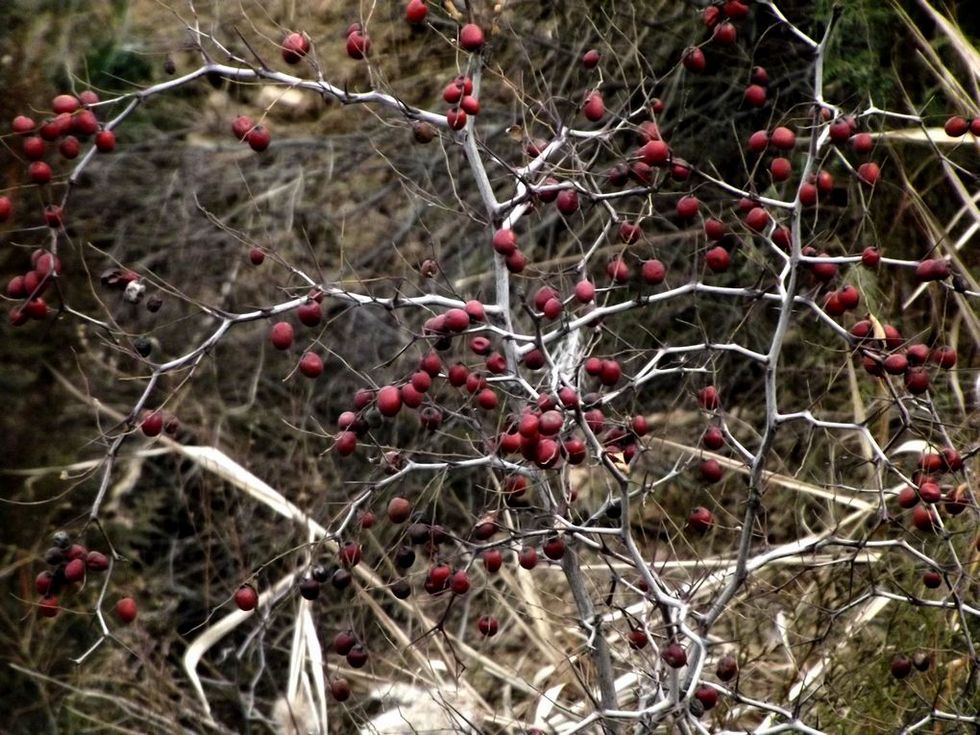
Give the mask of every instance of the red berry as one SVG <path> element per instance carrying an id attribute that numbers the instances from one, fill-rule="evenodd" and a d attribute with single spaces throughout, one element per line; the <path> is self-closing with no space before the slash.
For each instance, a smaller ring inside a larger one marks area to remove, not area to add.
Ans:
<path id="1" fill-rule="evenodd" d="M 706 410 L 714 410 L 720 407 L 720 400 L 718 392 L 714 386 L 708 386 L 699 390 L 697 396 L 699 404 Z"/>
<path id="2" fill-rule="evenodd" d="M 935 530 L 937 526 L 937 517 L 934 511 L 922 505 L 918 505 L 913 509 L 912 522 L 915 528 L 922 532 L 931 532 Z"/>
<path id="3" fill-rule="evenodd" d="M 735 26 L 731 23 L 726 21 L 715 26 L 712 36 L 712 40 L 721 45 L 733 45 L 737 39 L 737 32 Z"/>
<path id="4" fill-rule="evenodd" d="M 154 437 L 160 434 L 163 428 L 163 414 L 159 411 L 144 412 L 140 427 L 145 436 L 150 437 Z"/>
<path id="5" fill-rule="evenodd" d="M 331 696 L 338 702 L 345 702 L 351 697 L 351 688 L 347 680 L 342 678 L 338 678 L 333 680 L 330 685 Z"/>
<path id="6" fill-rule="evenodd" d="M 113 131 L 107 130 L 103 130 L 96 134 L 95 139 L 95 144 L 98 151 L 106 153 L 114 151 L 116 144 L 116 137 Z"/>
<path id="7" fill-rule="evenodd" d="M 124 624 L 128 624 L 137 618 L 138 611 L 136 601 L 131 597 L 124 597 L 117 601 L 114 610 L 117 618 Z"/>
<path id="8" fill-rule="evenodd" d="M 713 525 L 714 521 L 712 513 L 706 508 L 699 506 L 691 511 L 688 517 L 688 525 L 695 531 L 699 533 L 706 533 Z"/>
<path id="9" fill-rule="evenodd" d="M 604 101 L 601 93 L 597 91 L 592 91 L 586 98 L 582 108 L 583 113 L 588 120 L 594 122 L 600 121 L 605 116 L 605 110 Z"/>
<path id="10" fill-rule="evenodd" d="M 777 127 L 772 133 L 770 139 L 770 143 L 775 147 L 782 150 L 791 150 L 795 147 L 796 139 L 795 133 L 786 127 Z"/>
<path id="11" fill-rule="evenodd" d="M 505 265 L 509 272 L 517 274 L 523 272 L 526 266 L 526 257 L 518 250 L 505 258 Z"/>
<path id="12" fill-rule="evenodd" d="M 483 322 L 486 318 L 485 308 L 481 302 L 477 300 L 470 300 L 465 303 L 464 308 L 471 321 L 478 322 Z"/>
<path id="13" fill-rule="evenodd" d="M 70 583 L 80 582 L 84 579 L 86 570 L 86 562 L 80 558 L 70 560 L 64 570 L 65 580 Z"/>
<path id="14" fill-rule="evenodd" d="M 557 207 L 560 212 L 565 215 L 570 215 L 574 213 L 578 210 L 580 205 L 577 191 L 573 189 L 563 189 L 558 194 L 556 200 Z"/>
<path id="15" fill-rule="evenodd" d="M 323 363 L 321 357 L 317 354 L 313 352 L 305 352 L 301 358 L 299 364 L 299 371 L 306 377 L 312 379 L 318 378 L 323 373 Z"/>
<path id="16" fill-rule="evenodd" d="M 315 300 L 311 300 L 297 307 L 296 315 L 299 320 L 304 326 L 311 327 L 317 326 L 322 321 L 322 309 L 319 303 Z"/>
<path id="17" fill-rule="evenodd" d="M 583 54 L 581 61 L 582 65 L 587 69 L 591 69 L 597 66 L 600 60 L 600 53 L 595 49 L 590 49 Z"/>
<path id="18" fill-rule="evenodd" d="M 908 361 L 905 355 L 896 353 L 888 356 L 882 364 L 884 371 L 889 374 L 894 375 L 900 375 L 905 373 L 908 368 Z"/>
<path id="19" fill-rule="evenodd" d="M 602 384 L 608 386 L 613 386 L 618 383 L 622 375 L 622 370 L 620 364 L 614 360 L 603 360 L 601 368 L 599 378 Z"/>
<path id="20" fill-rule="evenodd" d="M 582 280 L 576 284 L 574 293 L 577 300 L 582 303 L 589 303 L 594 299 L 596 290 L 594 284 L 588 280 Z"/>
<path id="21" fill-rule="evenodd" d="M 905 486 L 897 495 L 897 501 L 899 506 L 904 509 L 914 508 L 919 503 L 919 497 L 916 489 L 910 486 Z"/>
<path id="22" fill-rule="evenodd" d="M 72 113 L 79 109 L 80 103 L 78 99 L 72 95 L 66 94 L 62 94 L 55 97 L 52 101 L 52 110 L 57 114 L 68 113 Z"/>
<path id="23" fill-rule="evenodd" d="M 452 130 L 460 130 L 465 127 L 467 120 L 467 116 L 464 110 L 454 107 L 447 111 L 446 115 L 447 123 Z"/>
<path id="24" fill-rule="evenodd" d="M 36 125 L 35 121 L 31 118 L 23 115 L 18 115 L 13 120 L 11 124 L 12 131 L 16 134 L 24 135 L 30 133 L 35 129 Z"/>
<path id="25" fill-rule="evenodd" d="M 905 384 L 908 391 L 914 395 L 919 395 L 928 391 L 929 385 L 929 374 L 922 368 L 911 368 L 905 374 Z"/>
<path id="26" fill-rule="evenodd" d="M 769 144 L 769 136 L 767 131 L 763 130 L 758 130 L 751 135 L 748 140 L 748 146 L 749 150 L 755 153 L 761 153 L 765 151 Z"/>
<path id="27" fill-rule="evenodd" d="M 397 496 L 390 499 L 387 509 L 387 513 L 389 520 L 393 523 L 399 524 L 405 522 L 410 517 L 412 510 L 412 505 L 410 501 L 403 497 Z"/>
<path id="28" fill-rule="evenodd" d="M 357 643 L 357 639 L 353 632 L 349 630 L 337 633 L 334 637 L 332 643 L 332 648 L 335 653 L 342 656 L 346 656 Z"/>
<path id="29" fill-rule="evenodd" d="M 792 172 L 792 165 L 789 159 L 782 157 L 776 157 L 770 164 L 770 170 L 773 180 L 779 182 L 789 179 Z"/>
<path id="30" fill-rule="evenodd" d="M 629 281 L 631 276 L 631 272 L 628 265 L 622 257 L 614 257 L 607 265 L 607 274 L 612 281 L 616 283 L 625 283 Z"/>
<path id="31" fill-rule="evenodd" d="M 715 426 L 712 426 L 707 429 L 702 437 L 702 445 L 706 448 L 712 450 L 717 450 L 724 446 L 725 442 L 724 434 L 720 428 Z"/>
<path id="32" fill-rule="evenodd" d="M 477 25 L 472 23 L 468 23 L 461 28 L 459 32 L 459 42 L 461 47 L 465 50 L 471 52 L 479 51 L 483 47 L 485 40 L 483 30 Z"/>
<path id="33" fill-rule="evenodd" d="M 28 175 L 31 181 L 36 184 L 41 185 L 47 184 L 51 180 L 53 173 L 51 167 L 46 163 L 42 161 L 33 161 L 28 168 Z"/>
<path id="34" fill-rule="evenodd" d="M 769 214 L 763 207 L 755 207 L 747 213 L 744 220 L 746 225 L 751 229 L 757 232 L 763 231 L 769 223 Z"/>
<path id="35" fill-rule="evenodd" d="M 81 143 L 75 136 L 67 136 L 59 145 L 59 152 L 63 158 L 71 160 L 77 157 L 81 151 Z"/>
<path id="36" fill-rule="evenodd" d="M 676 211 L 678 216 L 683 219 L 690 219 L 694 217 L 698 214 L 700 203 L 697 197 L 689 195 L 679 199 L 676 205 Z"/>
<path id="37" fill-rule="evenodd" d="M 631 629 L 627 637 L 630 648 L 637 650 L 645 648 L 649 641 L 648 636 L 644 630 L 640 629 Z"/>
<path id="38" fill-rule="evenodd" d="M 46 570 L 41 572 L 35 577 L 34 584 L 36 592 L 41 595 L 45 595 L 50 591 L 55 576 L 49 571 Z"/>
<path id="39" fill-rule="evenodd" d="M 253 150 L 257 152 L 265 151 L 269 146 L 271 142 L 271 135 L 268 129 L 261 125 L 257 125 L 250 130 L 246 136 L 246 141 Z"/>
<path id="40" fill-rule="evenodd" d="M 851 138 L 851 144 L 855 153 L 863 155 L 870 153 L 874 146 L 874 141 L 872 137 L 869 133 L 860 133 Z"/>
<path id="41" fill-rule="evenodd" d="M 641 228 L 636 224 L 629 222 L 622 222 L 618 229 L 618 236 L 621 242 L 628 244 L 634 244 L 639 240 L 642 234 Z"/>
<path id="42" fill-rule="evenodd" d="M 402 404 L 401 392 L 397 386 L 388 385 L 383 387 L 378 391 L 377 400 L 377 406 L 380 413 L 386 417 L 393 417 L 400 411 Z"/>
<path id="43" fill-rule="evenodd" d="M 485 388 L 478 393 L 477 398 L 477 403 L 483 410 L 492 410 L 496 408 L 498 401 L 496 393 L 491 388 Z"/>
<path id="44" fill-rule="evenodd" d="M 731 258 L 727 250 L 721 246 L 715 246 L 708 251 L 705 256 L 705 261 L 709 269 L 716 273 L 727 271 L 730 265 Z"/>
<path id="45" fill-rule="evenodd" d="M 409 24 L 420 24 L 424 22 L 428 13 L 428 9 L 423 0 L 411 0 L 406 7 L 406 19 Z"/>
<path id="46" fill-rule="evenodd" d="M 336 438 L 335 446 L 338 453 L 342 456 L 348 456 L 355 451 L 357 443 L 357 434 L 352 431 L 341 431 Z"/>
<path id="47" fill-rule="evenodd" d="M 890 665 L 890 671 L 893 677 L 900 680 L 905 678 L 911 673 L 912 667 L 912 662 L 908 657 L 902 654 L 896 654 L 892 659 Z"/>
<path id="48" fill-rule="evenodd" d="M 695 73 L 699 73 L 704 71 L 706 67 L 706 58 L 700 48 L 694 47 L 689 47 L 683 52 L 681 61 L 683 65 L 687 70 Z"/>
<path id="49" fill-rule="evenodd" d="M 48 618 L 52 618 L 57 615 L 59 610 L 57 597 L 51 596 L 46 596 L 41 599 L 38 605 L 37 609 L 40 616 Z"/>
<path id="50" fill-rule="evenodd" d="M 810 268 L 813 275 L 817 280 L 826 283 L 833 279 L 839 271 L 838 267 L 835 263 L 823 261 L 810 264 Z M 818 257 L 828 257 L 827 253 L 820 253 Z"/>
<path id="51" fill-rule="evenodd" d="M 338 555 L 340 563 L 347 567 L 352 567 L 357 565 L 361 561 L 362 552 L 360 544 L 353 542 L 348 542 L 339 550 Z"/>
<path id="52" fill-rule="evenodd" d="M 673 668 L 680 668 L 687 664 L 687 656 L 685 651 L 679 643 L 671 643 L 661 651 L 661 657 L 667 665 Z"/>
<path id="53" fill-rule="evenodd" d="M 661 167 L 666 166 L 670 158 L 670 148 L 663 140 L 652 140 L 643 145 L 638 151 L 644 163 L 650 166 L 654 166 Z"/>
<path id="54" fill-rule="evenodd" d="M 461 101 L 464 95 L 464 91 L 463 82 L 458 78 L 447 85 L 443 91 L 443 98 L 445 102 L 451 105 L 456 105 Z"/>
<path id="55" fill-rule="evenodd" d="M 360 60 L 369 54 L 371 47 L 371 42 L 368 36 L 359 31 L 355 31 L 347 36 L 346 47 L 346 51 L 349 57 L 356 60 Z"/>
<path id="56" fill-rule="evenodd" d="M 550 439 L 542 439 L 536 444 L 534 460 L 539 467 L 546 469 L 553 467 L 559 460 L 561 456 L 559 444 L 555 441 Z"/>
<path id="57" fill-rule="evenodd" d="M 839 145 L 846 143 L 852 134 L 852 130 L 850 125 L 847 120 L 841 119 L 830 124 L 829 129 L 829 135 L 832 142 Z"/>
<path id="58" fill-rule="evenodd" d="M 234 119 L 231 126 L 232 132 L 237 140 L 244 141 L 249 131 L 255 127 L 254 120 L 250 117 L 242 114 Z"/>
<path id="59" fill-rule="evenodd" d="M 744 91 L 744 98 L 749 105 L 753 107 L 762 107 L 766 104 L 767 98 L 767 92 L 764 86 L 757 84 L 750 84 Z"/>
<path id="60" fill-rule="evenodd" d="M 818 188 L 814 185 L 809 183 L 805 183 L 800 186 L 798 195 L 802 205 L 809 207 L 815 205 L 818 199 Z"/>
<path id="61" fill-rule="evenodd" d="M 970 124 L 963 117 L 957 116 L 952 116 L 944 123 L 944 130 L 947 135 L 951 137 L 962 137 L 970 128 Z"/>
<path id="62" fill-rule="evenodd" d="M 518 556 L 519 565 L 526 570 L 532 570 L 537 564 L 538 559 L 536 550 L 533 547 L 525 546 L 521 550 Z"/>
<path id="63" fill-rule="evenodd" d="M 493 246 L 496 251 L 502 255 L 507 256 L 514 252 L 517 248 L 517 237 L 513 230 L 509 229 L 499 229 L 494 233 L 493 240 Z"/>
<path id="64" fill-rule="evenodd" d="M 929 356 L 931 361 L 943 369 L 952 369 L 956 365 L 958 356 L 955 348 L 949 347 L 941 347 L 931 351 Z"/>
<path id="65" fill-rule="evenodd" d="M 449 586 L 453 593 L 457 595 L 465 595 L 469 590 L 471 585 L 468 576 L 464 570 L 458 570 L 450 577 Z"/>
<path id="66" fill-rule="evenodd" d="M 243 611 L 251 611 L 257 606 L 258 600 L 258 595 L 254 587 L 248 584 L 244 584 L 234 593 L 234 601 L 238 608 Z"/>
<path id="67" fill-rule="evenodd" d="M 717 690 L 710 686 L 702 685 L 695 691 L 694 696 L 702 705 L 703 708 L 706 712 L 716 706 L 718 699 L 718 694 Z"/>
<path id="68" fill-rule="evenodd" d="M 282 321 L 274 324 L 270 331 L 270 342 L 277 350 L 287 350 L 293 344 L 294 336 L 294 330 L 291 324 L 287 322 Z"/>
<path id="69" fill-rule="evenodd" d="M 555 560 L 559 560 L 564 556 L 566 548 L 564 540 L 559 536 L 554 536 L 545 541 L 542 547 L 543 552 L 548 559 Z"/>
<path id="70" fill-rule="evenodd" d="M 939 281 L 949 277 L 951 271 L 948 261 L 942 258 L 924 259 L 916 266 L 915 274 L 916 280 L 920 282 Z"/>
<path id="71" fill-rule="evenodd" d="M 854 286 L 846 285 L 838 291 L 838 298 L 842 306 L 849 311 L 857 308 L 860 302 L 860 293 Z"/>
<path id="72" fill-rule="evenodd" d="M 722 7 L 723 13 L 729 18 L 736 20 L 743 19 L 749 14 L 750 10 L 747 4 L 742 0 L 727 0 Z"/>
<path id="73" fill-rule="evenodd" d="M 70 117 L 70 130 L 75 134 L 81 136 L 90 136 L 98 132 L 99 124 L 97 119 L 92 111 L 85 109 Z"/>
<path id="74" fill-rule="evenodd" d="M 918 493 L 919 497 L 924 503 L 931 504 L 938 503 L 942 498 L 942 491 L 939 485 L 934 482 L 926 480 L 921 483 L 918 488 Z"/>
<path id="75" fill-rule="evenodd" d="M 713 459 L 709 459 L 702 462 L 700 466 L 700 473 L 703 480 L 707 483 L 711 484 L 719 481 L 723 475 L 723 470 L 719 462 Z"/>
<path id="76" fill-rule="evenodd" d="M 716 669 L 716 674 L 720 680 L 726 682 L 732 680 L 738 673 L 739 668 L 736 659 L 730 655 L 724 655 L 718 662 Z"/>
<path id="77" fill-rule="evenodd" d="M 874 268 L 878 266 L 881 258 L 880 251 L 876 248 L 872 246 L 867 246 L 862 252 L 862 263 L 865 267 Z"/>
<path id="78" fill-rule="evenodd" d="M 870 186 L 874 186 L 878 181 L 880 174 L 880 169 L 877 163 L 872 162 L 868 162 L 860 165 L 857 170 L 858 178 L 864 183 Z"/>
<path id="79" fill-rule="evenodd" d="M 478 628 L 482 635 L 488 637 L 492 637 L 498 632 L 499 626 L 497 619 L 491 616 L 481 616 L 478 621 Z"/>

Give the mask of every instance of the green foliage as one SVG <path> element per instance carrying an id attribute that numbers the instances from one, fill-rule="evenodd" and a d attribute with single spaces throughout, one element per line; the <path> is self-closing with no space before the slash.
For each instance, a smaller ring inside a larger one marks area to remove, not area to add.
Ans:
<path id="1" fill-rule="evenodd" d="M 903 42 L 902 29 L 888 3 L 881 0 L 852 0 L 842 4 L 843 10 L 837 29 L 832 37 L 825 65 L 826 95 L 843 103 L 850 101 L 855 106 L 867 103 L 869 93 L 877 106 L 886 107 L 895 102 L 897 88 L 892 62 Z M 836 0 L 819 0 L 814 16 L 826 19 L 834 5 L 842 5 Z"/>

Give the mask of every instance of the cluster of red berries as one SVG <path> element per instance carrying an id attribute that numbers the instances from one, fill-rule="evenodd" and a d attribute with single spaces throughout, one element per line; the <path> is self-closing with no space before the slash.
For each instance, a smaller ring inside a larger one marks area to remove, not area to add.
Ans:
<path id="1" fill-rule="evenodd" d="M 496 392 L 488 386 L 486 378 L 481 372 L 472 372 L 461 362 L 446 369 L 439 354 L 452 348 L 454 336 L 485 320 L 484 306 L 479 301 L 471 300 L 461 308 L 453 308 L 426 321 L 422 333 L 433 342 L 433 349 L 426 353 L 406 381 L 400 385 L 386 385 L 375 391 L 363 389 L 355 394 L 352 409 L 341 414 L 337 423 L 339 431 L 336 437 L 335 448 L 342 457 L 354 452 L 359 437 L 364 436 L 370 429 L 378 427 L 384 419 L 392 419 L 400 413 L 403 407 L 416 410 L 420 426 L 429 431 L 435 431 L 442 426 L 443 413 L 427 395 L 436 379 L 445 379 L 453 388 L 465 387 L 478 407 L 488 411 L 496 408 L 498 401 Z"/>
<path id="2" fill-rule="evenodd" d="M 970 498 L 965 484 L 956 484 L 956 476 L 963 470 L 963 458 L 954 447 L 946 447 L 937 452 L 922 452 L 911 478 L 914 485 L 906 485 L 897 495 L 897 503 L 902 510 L 912 510 L 911 521 L 913 528 L 928 534 L 937 528 L 937 509 L 941 508 L 951 517 L 961 514 L 969 506 Z M 923 580 L 927 587 L 938 587 L 942 579 L 938 572 L 931 570 L 925 573 Z M 942 483 L 944 475 L 953 483 Z M 976 544 L 980 550 L 980 535 Z"/>
<path id="3" fill-rule="evenodd" d="M 100 101 L 98 95 L 89 89 L 77 95 L 61 94 L 53 98 L 51 105 L 53 116 L 41 124 L 36 123 L 34 119 L 25 115 L 16 115 L 11 124 L 12 131 L 22 137 L 22 154 L 29 163 L 27 172 L 30 182 L 41 185 L 49 183 L 53 176 L 52 166 L 43 160 L 47 154 L 50 144 L 58 143 L 58 151 L 62 158 L 69 160 L 77 158 L 81 152 L 82 142 L 93 136 L 96 149 L 101 152 L 112 152 L 116 145 L 116 134 L 102 126 L 91 108 Z"/>
<path id="4" fill-rule="evenodd" d="M 18 305 L 13 307 L 9 313 L 9 321 L 14 326 L 21 326 L 31 319 L 41 320 L 47 317 L 49 308 L 43 296 L 51 284 L 54 277 L 61 274 L 62 266 L 60 258 L 47 250 L 39 248 L 33 251 L 31 257 L 31 269 L 22 274 L 13 276 L 8 282 L 5 289 L 6 296 L 20 301 Z"/>
<path id="5" fill-rule="evenodd" d="M 314 289 L 310 294 L 306 302 L 298 307 L 296 311 L 297 317 L 301 324 L 310 328 L 318 326 L 322 320 L 322 306 L 323 292 Z M 292 324 L 286 321 L 280 321 L 273 324 L 269 332 L 269 340 L 274 348 L 281 351 L 289 350 L 295 342 L 295 330 Z M 322 374 L 324 367 L 323 360 L 319 354 L 311 350 L 307 350 L 301 355 L 297 368 L 302 376 L 312 379 L 316 379 Z"/>
<path id="6" fill-rule="evenodd" d="M 238 141 L 247 143 L 254 151 L 259 152 L 265 151 L 269 146 L 271 142 L 271 134 L 267 127 L 257 124 L 249 115 L 240 115 L 232 121 L 231 129 L 233 134 Z"/>
<path id="7" fill-rule="evenodd" d="M 76 96 L 68 94 L 57 95 L 51 102 L 53 116 L 41 123 L 26 115 L 18 115 L 11 122 L 12 132 L 21 137 L 21 153 L 28 163 L 27 176 L 32 183 L 39 185 L 49 184 L 55 174 L 52 164 L 44 160 L 57 143 L 57 152 L 63 160 L 73 160 L 81 154 L 83 141 L 93 137 L 94 147 L 101 152 L 112 152 L 116 146 L 116 134 L 101 125 L 92 109 L 99 101 L 98 95 L 89 89 Z M 9 319 L 12 325 L 21 326 L 31 319 L 44 319 L 49 311 L 42 295 L 49 286 L 53 277 L 61 272 L 61 262 L 57 256 L 45 250 L 35 250 L 31 259 L 32 269 L 11 279 L 6 286 L 6 296 L 23 302 L 10 310 Z M 59 204 L 49 203 L 43 210 L 44 224 L 57 229 L 64 224 L 64 210 Z M 4 194 L 0 199 L 0 224 L 14 217 L 14 201 Z"/>
<path id="8" fill-rule="evenodd" d="M 907 390 L 915 396 L 929 390 L 930 378 L 926 365 L 931 363 L 942 369 L 949 370 L 956 366 L 957 352 L 953 347 L 941 346 L 931 349 L 923 343 L 907 343 L 897 328 L 890 324 L 880 325 L 870 319 L 862 319 L 851 326 L 850 333 L 857 348 L 861 353 L 863 366 L 867 373 L 875 377 L 883 377 L 887 375 L 903 376 Z"/>
<path id="9" fill-rule="evenodd" d="M 39 616 L 51 618 L 59 613 L 59 596 L 76 591 L 83 585 L 88 573 L 100 573 L 109 569 L 109 560 L 103 553 L 88 549 L 83 545 L 72 540 L 68 533 L 61 531 L 54 534 L 51 547 L 45 551 L 44 560 L 49 568 L 36 575 L 34 582 L 35 591 L 42 597 L 36 606 Z M 122 623 L 130 623 L 136 616 L 135 603 L 129 598 L 123 598 L 117 603 L 116 613 Z"/>
<path id="10" fill-rule="evenodd" d="M 974 117 L 969 121 L 958 115 L 953 115 L 947 119 L 944 125 L 944 130 L 947 135 L 954 138 L 964 136 L 968 131 L 974 136 L 980 138 L 980 116 Z"/>
<path id="11" fill-rule="evenodd" d="M 451 106 L 446 113 L 446 118 L 450 128 L 454 130 L 461 130 L 466 124 L 468 115 L 475 116 L 479 114 L 480 106 L 478 99 L 472 94 L 474 89 L 472 79 L 463 75 L 455 77 L 444 89 L 442 97 L 445 102 Z"/>
<path id="12" fill-rule="evenodd" d="M 913 668 L 920 672 L 928 671 L 932 663 L 932 659 L 930 655 L 924 652 L 917 652 L 911 658 L 904 654 L 899 653 L 894 655 L 889 665 L 889 670 L 894 678 L 900 680 L 907 678 L 913 672 Z"/>
<path id="13" fill-rule="evenodd" d="M 140 417 L 139 425 L 141 430 L 144 435 L 151 438 L 160 435 L 163 431 L 172 436 L 176 434 L 180 427 L 179 419 L 172 413 L 168 411 L 158 410 L 145 410 Z"/>

